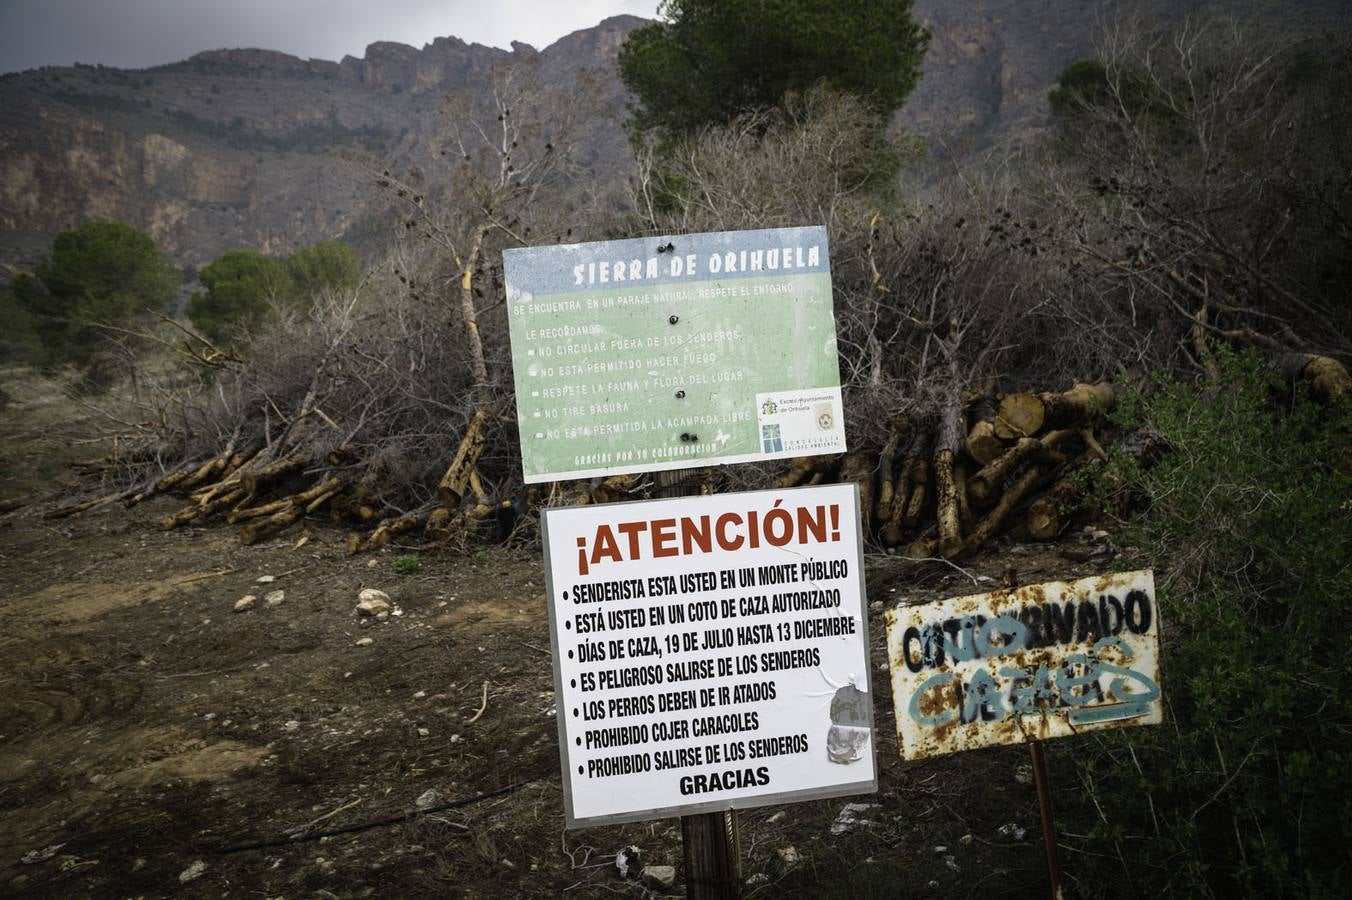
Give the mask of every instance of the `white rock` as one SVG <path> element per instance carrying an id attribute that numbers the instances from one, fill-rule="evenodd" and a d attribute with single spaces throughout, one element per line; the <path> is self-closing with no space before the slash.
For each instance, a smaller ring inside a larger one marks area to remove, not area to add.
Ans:
<path id="1" fill-rule="evenodd" d="M 649 865 L 642 868 L 641 875 L 643 879 L 661 888 L 669 888 L 673 886 L 676 876 L 676 867 L 665 865 Z"/>
<path id="2" fill-rule="evenodd" d="M 276 580 L 275 576 L 271 575 L 262 575 L 256 579 L 256 584 L 270 584 Z"/>
<path id="3" fill-rule="evenodd" d="M 359 639 L 355 642 L 355 646 L 361 647 L 366 646 L 371 646 L 374 642 L 372 638 L 367 637 Z"/>
<path id="4" fill-rule="evenodd" d="M 426 738 L 430 736 L 430 730 L 424 727 L 419 727 L 417 730 L 418 735 L 421 737 Z"/>
<path id="5" fill-rule="evenodd" d="M 281 605 L 285 599 L 285 592 L 281 589 L 272 591 L 265 595 L 264 599 L 265 603 L 268 607 L 275 607 Z"/>
<path id="6" fill-rule="evenodd" d="M 194 862 L 179 874 L 179 879 L 180 883 L 187 883 L 195 880 L 203 875 L 208 867 L 204 862 L 199 860 Z"/>
<path id="7" fill-rule="evenodd" d="M 359 595 L 356 610 L 360 616 L 379 617 L 383 614 L 387 617 L 392 606 L 388 597 L 384 592 L 370 588 L 361 590 Z"/>
<path id="8" fill-rule="evenodd" d="M 429 789 L 415 799 L 415 806 L 419 809 L 426 809 L 435 805 L 442 800 L 442 796 L 436 789 Z"/>
<path id="9" fill-rule="evenodd" d="M 382 610 L 377 613 L 375 617 L 378 622 L 384 622 L 388 620 L 390 616 L 389 612 L 386 610 Z"/>
<path id="10" fill-rule="evenodd" d="M 416 692 L 413 696 L 414 699 L 422 699 L 426 697 L 426 692 L 421 690 Z"/>
<path id="11" fill-rule="evenodd" d="M 236 601 L 233 608 L 235 612 L 242 612 L 255 608 L 257 601 L 257 597 L 251 594 L 247 594 Z"/>
<path id="12" fill-rule="evenodd" d="M 284 725 L 285 730 L 289 732 L 297 731 L 300 727 L 301 723 L 297 720 L 289 720 Z"/>

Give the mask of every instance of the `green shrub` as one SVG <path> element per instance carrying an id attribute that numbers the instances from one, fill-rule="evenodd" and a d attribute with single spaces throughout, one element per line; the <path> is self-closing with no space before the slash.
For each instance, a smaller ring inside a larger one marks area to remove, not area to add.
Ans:
<path id="1" fill-rule="evenodd" d="M 1221 350 L 1222 384 L 1202 391 L 1169 381 L 1150 397 L 1130 398 L 1118 415 L 1124 425 L 1152 425 L 1170 442 L 1171 450 L 1149 470 L 1119 456 L 1107 466 L 1099 484 L 1137 492 L 1149 506 L 1126 526 L 1121 539 L 1131 550 L 1124 567 L 1154 566 L 1159 584 L 1166 721 L 1160 728 L 1108 732 L 1087 739 L 1080 766 L 1086 801 L 1071 814 L 1091 820 L 1089 848 L 1114 869 L 1103 877 L 1120 877 L 1129 858 L 1135 889 L 1171 890 L 1180 894 L 1343 896 L 1352 885 L 1345 847 L 1352 833 L 1352 703 L 1342 685 L 1352 679 L 1352 661 L 1342 615 L 1352 610 L 1352 403 L 1319 406 L 1300 389 L 1293 392 L 1254 356 Z"/>
<path id="2" fill-rule="evenodd" d="M 417 572 L 421 569 L 421 564 L 419 556 L 415 554 L 406 554 L 398 557 L 394 560 L 393 567 L 394 573 L 401 575 L 409 575 Z"/>

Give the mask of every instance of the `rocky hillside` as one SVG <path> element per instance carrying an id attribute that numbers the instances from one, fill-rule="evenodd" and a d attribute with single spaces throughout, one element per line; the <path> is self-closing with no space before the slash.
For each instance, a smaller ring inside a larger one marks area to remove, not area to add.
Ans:
<path id="1" fill-rule="evenodd" d="M 566 37 L 541 52 L 519 43 L 510 52 L 442 37 L 420 49 L 388 42 L 371 44 L 362 58 L 347 57 L 340 62 L 301 59 L 273 51 L 250 49 L 203 52 L 181 63 L 145 70 L 123 70 L 104 67 L 43 68 L 0 78 L 0 265 L 23 265 L 44 249 L 54 231 L 94 218 L 116 218 L 144 228 L 182 265 L 202 265 L 230 247 L 251 246 L 272 254 L 361 228 L 371 180 L 352 159 L 414 160 L 436 132 L 442 100 L 449 91 L 487 89 L 493 67 L 533 59 L 549 82 L 567 81 L 585 69 L 600 70 L 602 108 L 618 116 L 624 105 L 612 62 L 627 32 L 644 20 L 619 16 Z M 597 128 L 587 148 L 587 158 L 616 169 L 626 151 L 623 136 L 615 128 Z"/>
<path id="2" fill-rule="evenodd" d="M 46 68 L 0 77 L 0 272 L 32 264 L 55 231 L 94 218 L 117 218 L 147 229 L 180 265 L 200 265 L 232 247 L 251 246 L 272 254 L 340 234 L 371 242 L 370 178 L 350 161 L 357 151 L 372 159 L 412 161 L 430 148 L 442 99 L 450 91 L 485 89 L 493 66 L 533 59 L 549 82 L 565 82 L 586 68 L 596 71 L 602 118 L 587 133 L 583 157 L 602 177 L 621 173 L 628 154 L 618 123 L 625 101 L 612 64 L 626 34 L 645 20 L 624 15 L 567 36 L 540 52 L 522 43 L 507 51 L 440 37 L 422 48 L 384 42 L 371 44 L 362 58 L 306 60 L 268 50 L 222 50 L 203 53 L 183 62 L 146 71 L 100 67 Z M 940 152 L 961 152 L 1025 138 L 1046 123 L 1046 92 L 1065 63 L 1091 53 L 1101 24 L 1129 16 L 1158 23 L 1203 5 L 1189 0 L 917 0 L 915 12 L 934 32 L 924 78 L 903 117 Z M 1348 16 L 1343 0 L 1298 0 L 1304 14 Z M 1244 0 L 1241 5 L 1274 18 L 1291 7 Z"/>

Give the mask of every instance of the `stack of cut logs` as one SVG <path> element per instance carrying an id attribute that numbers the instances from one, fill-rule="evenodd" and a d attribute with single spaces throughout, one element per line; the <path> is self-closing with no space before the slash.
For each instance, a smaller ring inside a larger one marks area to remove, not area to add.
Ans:
<path id="1" fill-rule="evenodd" d="M 966 429 L 961 398 L 955 394 L 933 423 L 918 424 L 898 419 L 876 463 L 867 453 L 850 453 L 840 460 L 834 479 L 859 485 L 865 532 L 891 551 L 896 547 L 907 556 L 957 558 L 973 552 L 1000 533 L 1012 528 L 1030 539 L 1047 540 L 1061 532 L 1067 508 L 1074 503 L 1079 489 L 1071 473 L 1089 461 L 1106 457 L 1094 431 L 1115 401 L 1111 383 L 1079 384 L 1062 393 L 1015 393 L 996 398 L 978 398 L 968 406 Z M 796 460 L 776 486 L 786 487 L 832 479 L 829 460 L 807 458 Z"/>

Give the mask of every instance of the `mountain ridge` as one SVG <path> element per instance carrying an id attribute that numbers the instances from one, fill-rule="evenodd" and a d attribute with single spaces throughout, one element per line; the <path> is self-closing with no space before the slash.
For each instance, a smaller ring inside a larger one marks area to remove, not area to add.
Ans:
<path id="1" fill-rule="evenodd" d="M 232 247 L 251 247 L 282 255 L 304 244 L 339 236 L 358 237 L 374 228 L 371 179 L 335 160 L 334 150 L 362 153 L 403 166 L 433 145 L 442 98 L 453 91 L 485 91 L 495 66 L 531 61 L 545 83 L 564 83 L 593 71 L 598 111 L 581 149 L 596 178 L 620 178 L 630 158 L 621 127 L 626 98 L 613 64 L 626 35 L 649 20 L 622 14 L 564 36 L 540 50 L 518 41 L 508 50 L 441 36 L 418 47 L 386 40 L 369 43 L 363 56 L 321 61 L 261 48 L 208 49 L 179 62 L 134 71 L 97 66 L 46 67 L 0 76 L 0 271 L 31 267 L 57 231 L 95 218 L 118 218 L 148 231 L 179 265 L 196 268 Z M 938 152 L 958 154 L 1032 140 L 1047 124 L 1046 94 L 1064 65 L 1091 52 L 1101 23 L 1128 14 L 1160 24 L 1214 5 L 1187 0 L 973 0 L 964 3 L 918 0 L 913 12 L 933 33 L 921 82 L 899 119 Z M 1242 0 L 1222 8 L 1275 22 L 1289 15 L 1292 6 Z M 1351 15 L 1339 0 L 1300 0 L 1301 17 Z"/>

